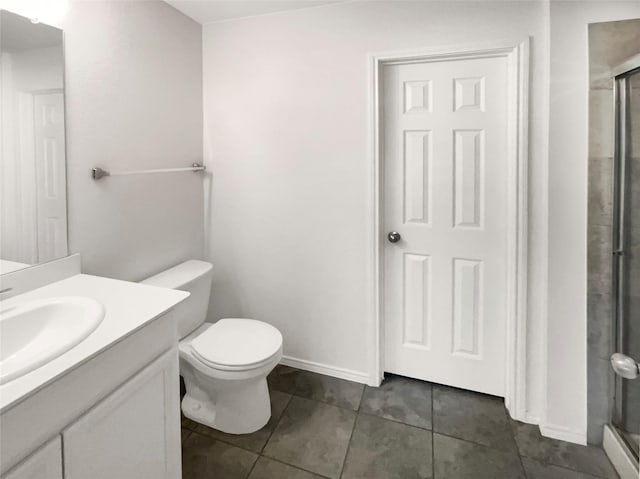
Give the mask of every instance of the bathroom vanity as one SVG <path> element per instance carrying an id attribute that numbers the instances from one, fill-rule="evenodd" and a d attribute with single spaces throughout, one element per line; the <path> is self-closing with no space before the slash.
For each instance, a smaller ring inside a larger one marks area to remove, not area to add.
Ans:
<path id="1" fill-rule="evenodd" d="M 189 296 L 186 292 L 81 274 L 79 255 L 69 256 L 68 234 L 70 230 L 67 214 L 66 115 L 64 40 L 62 29 L 0 9 L 2 88 L 2 139 L 0 203 L 3 230 L 0 244 L 0 479 L 175 479 L 181 477 L 178 354 L 178 333 L 172 308 Z M 166 266 L 172 253 L 157 252 L 158 267 Z M 112 249 L 132 263 L 139 261 L 135 253 Z M 76 228 L 89 227 L 76 219 Z M 155 264 L 144 264 L 147 273 Z M 96 234 L 95 241 L 107 241 Z"/>
<path id="2" fill-rule="evenodd" d="M 115 479 L 173 479 L 181 477 L 180 446 L 180 427 L 177 331 L 171 309 L 189 295 L 184 292 L 81 274 L 76 274 L 2 301 L 2 310 L 31 302 L 73 296 L 93 299 L 104 306 L 104 318 L 94 331 L 72 348 L 38 368 L 0 385 L 0 477 L 8 479 Z M 2 286 L 7 287 L 7 280 L 3 279 Z"/>

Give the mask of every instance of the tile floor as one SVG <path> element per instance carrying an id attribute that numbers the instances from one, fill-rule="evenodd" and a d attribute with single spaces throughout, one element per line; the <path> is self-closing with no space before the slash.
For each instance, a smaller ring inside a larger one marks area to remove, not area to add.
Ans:
<path id="1" fill-rule="evenodd" d="M 543 438 L 536 427 L 510 420 L 501 399 L 396 376 L 388 376 L 380 388 L 372 388 L 347 381 L 278 365 L 269 377 L 273 417 L 261 431 L 247 435 L 225 434 L 182 418 L 183 479 L 357 479 L 421 479 L 425 478 L 448 479 L 616 479 L 617 475 L 602 450 Z"/>

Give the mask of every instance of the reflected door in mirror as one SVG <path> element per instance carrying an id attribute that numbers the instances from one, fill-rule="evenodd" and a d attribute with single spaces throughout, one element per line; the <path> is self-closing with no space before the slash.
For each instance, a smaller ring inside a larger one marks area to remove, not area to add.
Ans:
<path id="1" fill-rule="evenodd" d="M 68 255 L 67 234 L 64 80 L 63 34 L 61 30 L 41 23 L 33 23 L 28 19 L 4 10 L 0 10 L 0 81 L 1 85 L 0 210 L 0 274 L 27 266 L 60 258 Z"/>

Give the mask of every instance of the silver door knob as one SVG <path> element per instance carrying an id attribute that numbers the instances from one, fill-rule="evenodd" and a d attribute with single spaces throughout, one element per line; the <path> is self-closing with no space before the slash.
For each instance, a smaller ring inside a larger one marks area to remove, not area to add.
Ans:
<path id="1" fill-rule="evenodd" d="M 388 233 L 387 237 L 388 239 L 391 243 L 395 243 L 401 240 L 401 236 L 398 232 L 394 231 Z"/>
<path id="2" fill-rule="evenodd" d="M 611 356 L 611 363 L 612 367 L 616 374 L 624 378 L 629 379 L 634 379 L 640 376 L 640 365 L 633 359 L 623 354 L 619 353 L 616 353 Z"/>

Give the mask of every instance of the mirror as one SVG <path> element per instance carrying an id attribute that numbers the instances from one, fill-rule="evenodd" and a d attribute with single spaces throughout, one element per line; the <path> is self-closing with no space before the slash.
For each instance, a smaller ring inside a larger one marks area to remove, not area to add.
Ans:
<path id="1" fill-rule="evenodd" d="M 68 255 L 67 234 L 67 205 L 66 182 L 63 31 L 42 23 L 34 23 L 29 19 L 4 10 L 0 10 L 0 257 L 0 273 L 8 273 L 25 267 L 60 258 Z"/>

